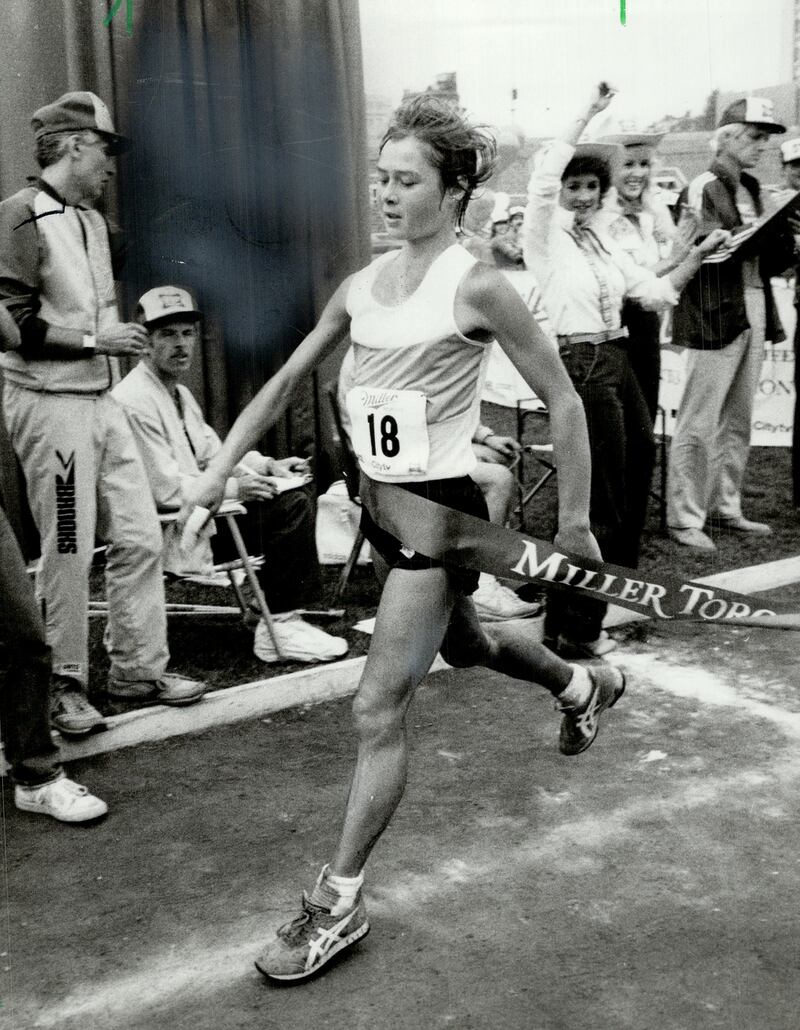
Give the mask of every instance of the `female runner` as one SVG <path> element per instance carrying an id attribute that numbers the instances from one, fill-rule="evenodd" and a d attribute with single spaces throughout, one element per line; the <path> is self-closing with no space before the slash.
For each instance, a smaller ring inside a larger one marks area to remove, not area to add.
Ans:
<path id="1" fill-rule="evenodd" d="M 220 451 L 196 483 L 184 511 L 184 519 L 192 505 L 216 508 L 231 468 L 288 406 L 294 387 L 350 332 L 355 349 L 355 401 L 391 392 L 396 398 L 390 424 L 358 404 L 350 405 L 353 437 L 362 468 L 361 497 L 367 500 L 389 482 L 444 505 L 488 519 L 481 493 L 469 475 L 476 462 L 470 442 L 479 418 L 478 378 L 487 344 L 496 338 L 534 391 L 550 408 L 555 456 L 560 468 L 558 549 L 594 560 L 600 552 L 589 528 L 589 453 L 583 407 L 552 347 L 514 289 L 498 271 L 481 264 L 456 242 L 456 230 L 474 188 L 491 175 L 495 143 L 442 101 L 425 95 L 409 99 L 396 113 L 379 152 L 383 213 L 388 233 L 403 244 L 344 281 L 325 308 L 316 327 L 240 415 Z M 480 624 L 470 598 L 479 573 L 446 566 L 414 552 L 375 523 L 365 505 L 361 526 L 374 548 L 376 570 L 384 584 L 371 645 L 354 703 L 358 756 L 338 847 L 296 919 L 280 928 L 256 964 L 268 978 L 297 981 L 314 973 L 338 952 L 365 935 L 370 928 L 361 894 L 364 864 L 404 794 L 407 766 L 406 715 L 412 696 L 440 650 L 448 662 L 461 668 L 478 664 L 548 688 L 561 710 L 560 751 L 575 755 L 589 746 L 596 735 L 598 716 L 622 695 L 625 679 L 617 668 L 571 666 L 531 639 L 525 623 Z M 381 425 L 391 446 L 375 448 Z"/>

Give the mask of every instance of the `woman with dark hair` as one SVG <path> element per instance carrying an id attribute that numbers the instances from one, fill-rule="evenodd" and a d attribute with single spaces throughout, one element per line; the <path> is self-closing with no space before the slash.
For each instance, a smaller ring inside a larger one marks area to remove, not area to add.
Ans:
<path id="1" fill-rule="evenodd" d="M 582 405 L 552 347 L 516 291 L 499 271 L 478 262 L 457 242 L 456 231 L 474 188 L 491 174 L 495 150 L 493 139 L 440 99 L 425 95 L 408 100 L 398 111 L 383 141 L 378 161 L 385 225 L 400 247 L 381 256 L 339 286 L 314 329 L 238 418 L 223 446 L 196 483 L 188 502 L 214 509 L 219 504 L 230 469 L 284 412 L 296 385 L 350 332 L 355 356 L 355 386 L 348 395 L 352 438 L 361 465 L 362 530 L 373 545 L 376 570 L 383 585 L 373 638 L 353 706 L 359 752 L 338 846 L 296 919 L 280 928 L 256 964 L 263 974 L 278 981 L 308 978 L 338 952 L 367 934 L 369 926 L 361 894 L 364 864 L 399 803 L 405 788 L 407 765 L 406 714 L 416 688 L 439 652 L 454 666 L 483 665 L 549 689 L 562 713 L 559 746 L 563 754 L 578 754 L 595 740 L 600 712 L 614 704 L 625 688 L 622 672 L 608 665 L 593 671 L 568 664 L 537 643 L 524 623 L 479 623 L 470 595 L 477 589 L 478 573 L 419 554 L 380 524 L 382 507 L 398 503 L 390 485 L 488 521 L 487 505 L 470 475 L 476 460 L 470 443 L 479 418 L 479 380 L 488 343 L 496 338 L 530 386 L 550 408 L 554 451 L 560 466 L 558 547 L 567 553 L 597 559 L 600 551 L 589 529 L 589 451 Z"/>
<path id="2" fill-rule="evenodd" d="M 680 292 L 699 267 L 705 254 L 716 248 L 729 234 L 715 230 L 664 278 L 643 267 L 605 236 L 601 242 L 595 222 L 603 198 L 611 186 L 611 163 L 620 150 L 616 146 L 576 143 L 590 119 L 607 107 L 614 93 L 603 83 L 597 89 L 587 111 L 537 157 L 531 178 L 523 234 L 525 265 L 536 276 L 559 347 L 560 356 L 584 404 L 592 458 L 590 520 L 606 561 L 635 569 L 638 563 L 640 537 L 644 527 L 654 453 L 652 426 L 642 392 L 632 371 L 627 350 L 627 331 L 620 320 L 624 300 L 629 299 L 652 311 L 676 304 Z M 565 592 L 550 591 L 545 627 L 546 637 L 561 654 L 571 657 L 600 657 L 617 645 L 601 628 L 607 604 Z"/>

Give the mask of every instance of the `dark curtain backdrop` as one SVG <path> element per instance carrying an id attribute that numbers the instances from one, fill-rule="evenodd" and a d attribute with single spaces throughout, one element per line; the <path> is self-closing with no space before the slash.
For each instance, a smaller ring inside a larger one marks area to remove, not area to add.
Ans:
<path id="1" fill-rule="evenodd" d="M 206 317 L 202 354 L 189 383 L 223 436 L 236 414 L 307 333 L 340 280 L 369 259 L 362 69 L 356 0 L 133 0 L 134 32 L 126 35 L 124 6 L 108 28 L 102 25 L 111 0 L 4 0 L 0 8 L 0 191 L 9 196 L 35 171 L 29 122 L 31 111 L 69 89 L 92 89 L 112 108 L 119 130 L 133 137 L 133 150 L 118 161 L 118 183 L 107 212 L 126 229 L 130 246 L 121 298 L 124 315 L 132 318 L 136 297 L 154 284 L 186 285 L 196 293 Z M 325 478 L 325 457 L 318 446 L 327 415 L 317 398 L 316 382 L 311 378 L 288 415 L 263 444 L 271 453 L 317 453 L 320 474 Z M 3 462 L 3 496 L 13 513 L 18 501 L 7 441 L 0 439 Z M 321 385 L 336 367 L 330 364 L 315 376 Z"/>

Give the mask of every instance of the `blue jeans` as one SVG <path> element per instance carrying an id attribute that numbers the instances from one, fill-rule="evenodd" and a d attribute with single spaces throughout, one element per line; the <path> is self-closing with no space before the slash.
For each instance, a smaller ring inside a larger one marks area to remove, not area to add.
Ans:
<path id="1" fill-rule="evenodd" d="M 800 306 L 795 306 L 796 326 L 794 340 L 794 376 L 795 394 L 792 445 L 792 473 L 793 503 L 795 507 L 800 507 Z"/>
<path id="2" fill-rule="evenodd" d="M 0 728 L 13 779 L 23 785 L 38 785 L 55 779 L 61 770 L 57 749 L 52 741 L 50 729 L 50 683 L 51 667 L 50 650 L 45 641 L 43 623 L 35 601 L 33 590 L 18 544 L 4 511 L 0 508 L 0 604 L 3 614 L 0 624 L 0 651 L 2 655 L 2 672 L 0 676 Z"/>
<path id="3" fill-rule="evenodd" d="M 640 539 L 646 519 L 650 485 L 655 456 L 655 445 L 650 415 L 639 384 L 630 364 L 625 343 L 608 342 L 603 344 L 573 343 L 561 347 L 560 356 L 583 403 L 586 416 L 592 464 L 590 507 L 591 528 L 598 541 L 604 561 L 635 569 L 638 563 Z M 547 636 L 556 638 L 560 632 L 577 641 L 592 641 L 598 637 L 607 608 L 606 602 L 554 590 L 549 593 L 545 631 Z"/>

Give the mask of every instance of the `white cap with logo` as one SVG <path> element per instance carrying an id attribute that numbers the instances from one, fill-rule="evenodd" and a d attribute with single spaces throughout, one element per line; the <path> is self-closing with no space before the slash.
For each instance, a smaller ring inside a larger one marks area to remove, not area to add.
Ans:
<path id="1" fill-rule="evenodd" d="M 732 124 L 746 124 L 753 125 L 769 133 L 782 133 L 786 131 L 785 126 L 776 121 L 773 113 L 774 107 L 773 103 L 769 98 L 750 96 L 738 100 L 729 105 L 722 114 L 719 121 L 719 128 Z"/>
<path id="2" fill-rule="evenodd" d="M 189 321 L 198 321 L 202 316 L 191 294 L 187 290 L 170 285 L 153 288 L 142 295 L 139 300 L 139 314 L 140 320 L 148 329 L 165 321 L 173 319 L 183 319 Z"/>

